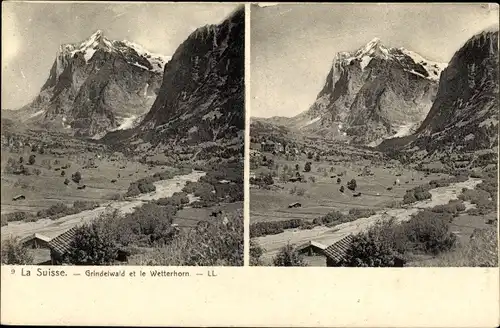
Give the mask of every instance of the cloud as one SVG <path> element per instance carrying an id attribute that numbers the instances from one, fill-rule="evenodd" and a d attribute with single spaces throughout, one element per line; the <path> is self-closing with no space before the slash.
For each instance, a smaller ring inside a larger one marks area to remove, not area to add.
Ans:
<path id="1" fill-rule="evenodd" d="M 19 38 L 17 25 L 17 19 L 15 15 L 12 11 L 9 6 L 3 6 L 2 19 L 2 40 L 3 44 L 2 49 L 2 67 L 8 66 L 18 53 L 21 47 L 21 43 Z"/>

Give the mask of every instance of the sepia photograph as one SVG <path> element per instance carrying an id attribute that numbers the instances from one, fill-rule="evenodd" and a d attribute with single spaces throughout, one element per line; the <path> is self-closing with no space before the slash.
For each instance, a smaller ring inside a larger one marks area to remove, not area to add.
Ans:
<path id="1" fill-rule="evenodd" d="M 243 4 L 60 2 L 7 2 L 2 4 L 1 193 L 1 222 L 2 264 L 67 265 L 242 266 L 244 229 L 243 212 L 244 133 L 245 129 L 244 81 L 245 10 Z"/>
<path id="2" fill-rule="evenodd" d="M 250 266 L 377 267 L 498 267 L 498 115 L 499 107 L 498 4 L 346 4 L 306 4 L 251 5 L 251 42 L 250 169 Z"/>

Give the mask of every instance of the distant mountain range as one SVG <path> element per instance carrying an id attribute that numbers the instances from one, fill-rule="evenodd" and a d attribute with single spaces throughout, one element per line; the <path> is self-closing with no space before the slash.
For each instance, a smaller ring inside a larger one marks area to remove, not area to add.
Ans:
<path id="1" fill-rule="evenodd" d="M 29 104 L 17 111 L 7 111 L 4 117 L 29 125 L 66 132 L 73 135 L 100 139 L 105 142 L 119 142 L 141 140 L 155 144 L 183 143 L 196 145 L 205 142 L 217 142 L 221 140 L 238 140 L 243 150 L 244 110 L 244 47 L 245 13 L 241 6 L 219 25 L 208 25 L 197 29 L 182 43 L 171 57 L 150 53 L 138 45 L 128 41 L 115 41 L 107 39 L 100 30 L 81 43 L 62 45 L 57 54 L 48 79 L 35 99 Z"/>
<path id="2" fill-rule="evenodd" d="M 109 131 L 133 127 L 153 104 L 160 86 L 164 68 L 170 57 L 151 53 L 140 46 L 131 42 L 110 40 L 105 37 L 102 31 L 98 30 L 83 42 L 61 45 L 58 51 L 47 80 L 34 100 L 16 113 L 16 119 L 50 129 L 55 129 L 81 136 L 99 138 Z"/>
<path id="3" fill-rule="evenodd" d="M 402 48 L 387 48 L 376 38 L 355 52 L 343 52 L 336 54 L 324 86 L 313 105 L 306 111 L 292 118 L 280 117 L 256 120 L 283 126 L 308 134 L 339 141 L 384 149 L 424 150 L 429 153 L 437 150 L 468 151 L 479 149 L 490 149 L 498 145 L 498 30 L 483 32 L 471 38 L 456 53 L 448 64 L 432 62 L 413 52 Z"/>
<path id="4" fill-rule="evenodd" d="M 432 62 L 413 52 L 402 48 L 387 48 L 379 39 L 375 38 L 359 49 L 353 52 L 341 52 L 336 54 L 324 85 L 313 105 L 305 112 L 291 119 L 279 118 L 276 122 L 299 129 L 305 132 L 323 136 L 327 138 L 347 141 L 351 143 L 362 144 L 378 143 L 384 139 L 394 135 L 410 133 L 425 117 L 431 106 L 437 91 L 439 77 L 446 64 Z"/>

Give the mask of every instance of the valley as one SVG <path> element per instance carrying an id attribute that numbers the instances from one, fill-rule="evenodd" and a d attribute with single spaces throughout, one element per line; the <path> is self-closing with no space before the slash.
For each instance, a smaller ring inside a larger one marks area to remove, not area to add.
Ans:
<path id="1" fill-rule="evenodd" d="M 156 44 L 156 48 L 170 49 L 171 53 L 157 54 L 132 41 L 110 37 L 103 29 L 98 29 L 82 41 L 60 43 L 47 79 L 36 96 L 19 108 L 2 111 L 1 210 L 2 264 L 71 265 L 208 265 L 243 266 L 244 76 L 244 42 L 245 12 L 243 6 L 223 4 L 220 13 L 227 13 L 220 22 L 200 25 L 189 23 L 185 39 L 174 45 Z M 23 69 L 34 69 L 25 63 Z"/>
<path id="2" fill-rule="evenodd" d="M 309 109 L 293 117 L 252 117 L 250 128 L 250 213 L 251 265 L 280 266 L 365 266 L 372 267 L 433 266 L 497 266 L 499 261 L 491 250 L 497 248 L 498 198 L 498 31 L 486 30 L 468 39 L 448 63 L 431 62 L 415 52 L 399 47 L 387 47 L 376 37 L 357 50 L 335 53 L 324 85 Z"/>

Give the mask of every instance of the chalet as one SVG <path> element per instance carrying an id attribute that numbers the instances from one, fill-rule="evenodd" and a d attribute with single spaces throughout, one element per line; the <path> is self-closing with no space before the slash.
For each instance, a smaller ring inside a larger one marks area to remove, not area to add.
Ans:
<path id="1" fill-rule="evenodd" d="M 50 256 L 52 265 L 61 265 L 65 257 L 71 249 L 71 244 L 73 241 L 78 227 L 73 227 L 65 232 L 49 241 L 48 245 L 50 249 Z M 119 249 L 116 260 L 118 262 L 127 262 L 130 252 L 124 249 Z"/>
<path id="2" fill-rule="evenodd" d="M 294 203 L 290 204 L 289 203 L 288 208 L 297 208 L 302 206 L 300 203 L 296 202 Z"/>
<path id="3" fill-rule="evenodd" d="M 326 263 L 327 267 L 337 267 L 342 266 L 342 262 L 346 259 L 347 252 L 353 240 L 353 235 L 348 235 L 331 245 L 324 249 L 323 253 L 326 257 Z M 396 257 L 392 267 L 404 267 L 406 260 L 400 257 Z"/>
<path id="4" fill-rule="evenodd" d="M 289 182 L 300 182 L 302 181 L 302 177 L 291 177 L 293 178 L 289 178 Z"/>
<path id="5" fill-rule="evenodd" d="M 77 230 L 77 227 L 73 227 L 50 241 L 48 245 L 50 249 L 51 260 L 53 265 L 62 264 L 64 256 L 67 254 L 70 249 L 70 243 L 74 240 L 75 234 Z"/>
<path id="6" fill-rule="evenodd" d="M 331 245 L 324 249 L 323 253 L 326 257 L 326 261 L 327 267 L 339 267 L 346 256 L 348 248 L 349 248 L 353 240 L 353 235 L 348 235 Z"/>
<path id="7" fill-rule="evenodd" d="M 25 200 L 26 197 L 23 195 L 18 195 L 13 197 L 13 201 L 24 200 Z"/>
<path id="8" fill-rule="evenodd" d="M 38 233 L 34 233 L 34 234 L 24 238 L 20 241 L 24 247 L 32 249 L 37 249 L 42 248 L 49 249 L 49 243 L 51 239 L 51 238 Z"/>
<path id="9" fill-rule="evenodd" d="M 302 254 L 307 254 L 307 256 L 323 255 L 324 251 L 327 247 L 327 246 L 315 241 L 309 241 L 309 242 L 302 244 L 297 247 L 297 251 Z"/>

